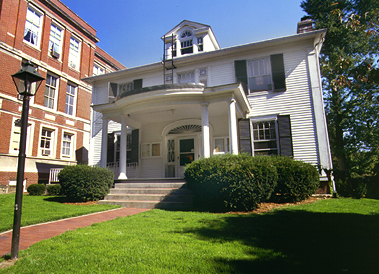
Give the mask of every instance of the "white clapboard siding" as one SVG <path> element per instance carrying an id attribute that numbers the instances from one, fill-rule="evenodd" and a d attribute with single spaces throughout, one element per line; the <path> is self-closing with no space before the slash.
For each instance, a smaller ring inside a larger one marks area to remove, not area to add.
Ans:
<path id="1" fill-rule="evenodd" d="M 317 142 L 314 125 L 314 117 L 311 91 L 309 85 L 306 56 L 305 52 L 292 52 L 284 54 L 284 60 L 286 75 L 286 83 L 287 91 L 256 96 L 251 96 L 248 98 L 252 109 L 252 116 L 261 116 L 274 114 L 291 115 L 291 125 L 293 140 L 294 157 L 308 162 L 318 163 L 317 146 Z"/>
<path id="2" fill-rule="evenodd" d="M 220 64 L 211 66 L 211 74 L 210 72 L 211 81 L 210 81 L 212 86 L 216 86 L 221 85 L 234 83 L 235 82 L 234 63 L 226 63 L 224 64 Z"/>

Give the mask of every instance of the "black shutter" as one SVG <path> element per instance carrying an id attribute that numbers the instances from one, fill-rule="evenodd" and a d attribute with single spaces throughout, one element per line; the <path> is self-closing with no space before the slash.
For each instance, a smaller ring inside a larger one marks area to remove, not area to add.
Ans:
<path id="1" fill-rule="evenodd" d="M 107 163 L 113 163 L 114 161 L 114 133 L 108 133 L 107 138 Z"/>
<path id="2" fill-rule="evenodd" d="M 286 90 L 285 77 L 285 71 L 284 67 L 283 54 L 278 54 L 270 56 L 272 73 L 273 86 L 273 90 L 276 91 L 284 91 Z"/>
<path id="3" fill-rule="evenodd" d="M 141 89 L 142 87 L 142 79 L 137 79 L 133 81 L 133 87 L 134 85 L 133 89 Z"/>
<path id="4" fill-rule="evenodd" d="M 235 72 L 236 82 L 242 84 L 245 94 L 248 95 L 248 81 L 246 64 L 246 60 L 235 60 Z"/>
<path id="5" fill-rule="evenodd" d="M 239 137 L 239 153 L 247 153 L 252 156 L 251 136 L 250 125 L 250 120 L 248 119 L 242 119 L 238 121 Z"/>
<path id="6" fill-rule="evenodd" d="M 292 139 L 291 128 L 290 115 L 279 115 L 278 118 L 278 123 L 279 139 L 280 155 L 292 157 L 293 155 L 293 150 Z"/>
<path id="7" fill-rule="evenodd" d="M 132 142 L 130 154 L 130 163 L 138 163 L 138 157 L 139 139 L 139 129 L 134 129 L 136 130 L 132 130 Z"/>
<path id="8" fill-rule="evenodd" d="M 109 83 L 109 96 L 117 97 L 118 89 L 118 84 L 116 83 Z"/>

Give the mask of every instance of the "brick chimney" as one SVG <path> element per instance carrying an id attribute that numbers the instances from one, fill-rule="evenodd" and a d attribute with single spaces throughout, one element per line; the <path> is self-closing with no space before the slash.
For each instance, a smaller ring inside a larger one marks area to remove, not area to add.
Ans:
<path id="1" fill-rule="evenodd" d="M 313 29 L 313 20 L 309 17 L 311 16 L 306 16 L 302 17 L 300 22 L 298 22 L 297 27 L 297 34 L 308 32 L 312 31 Z"/>

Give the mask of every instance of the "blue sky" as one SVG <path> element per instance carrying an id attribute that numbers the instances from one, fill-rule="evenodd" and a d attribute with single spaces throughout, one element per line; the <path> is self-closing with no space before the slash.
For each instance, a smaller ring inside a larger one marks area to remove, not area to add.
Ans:
<path id="1" fill-rule="evenodd" d="M 296 34 L 297 23 L 305 14 L 300 7 L 301 0 L 195 0 L 188 1 L 166 0 L 60 0 L 69 8 L 97 30 L 97 35 L 100 39 L 99 46 L 128 68 L 161 61 L 163 52 L 163 43 L 160 37 L 184 20 L 188 20 L 210 25 L 219 43 L 222 48 L 289 35 Z"/>

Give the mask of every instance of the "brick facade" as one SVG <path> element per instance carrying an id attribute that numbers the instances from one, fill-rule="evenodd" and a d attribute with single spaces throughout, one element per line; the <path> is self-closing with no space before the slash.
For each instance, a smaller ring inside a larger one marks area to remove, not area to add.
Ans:
<path id="1" fill-rule="evenodd" d="M 27 143 L 27 155 L 25 167 L 25 177 L 27 184 L 47 182 L 50 168 L 87 162 L 89 143 L 83 140 L 89 140 L 92 87 L 80 79 L 93 75 L 94 62 L 104 68 L 104 73 L 126 68 L 95 45 L 99 40 L 96 36 L 96 30 L 58 0 L 1 0 L 0 5 L 0 134 L 1 138 L 0 147 L 0 185 L 2 190 L 13 188 L 8 184 L 17 177 L 17 132 L 18 127 L 14 123 L 21 118 L 22 102 L 17 97 L 17 92 L 11 77 L 16 72 L 21 68 L 21 63 L 29 60 L 38 67 L 38 71 L 45 79 L 49 74 L 57 79 L 57 85 L 55 89 L 53 109 L 45 105 L 45 91 L 46 84 L 44 80 L 35 96 L 30 102 L 28 138 Z M 26 27 L 28 9 L 34 11 L 40 19 L 40 28 L 37 36 L 38 43 L 28 41 L 24 38 Z M 52 24 L 61 30 L 61 37 L 59 57 L 53 55 L 50 46 L 50 33 Z M 69 65 L 71 37 L 75 37 L 79 43 L 78 66 Z M 74 107 L 73 114 L 66 113 L 67 85 L 75 86 Z M 41 148 L 41 134 L 44 129 L 51 130 L 52 134 L 50 141 L 49 153 Z M 63 138 L 64 134 L 71 136 L 70 155 L 62 155 Z"/>

